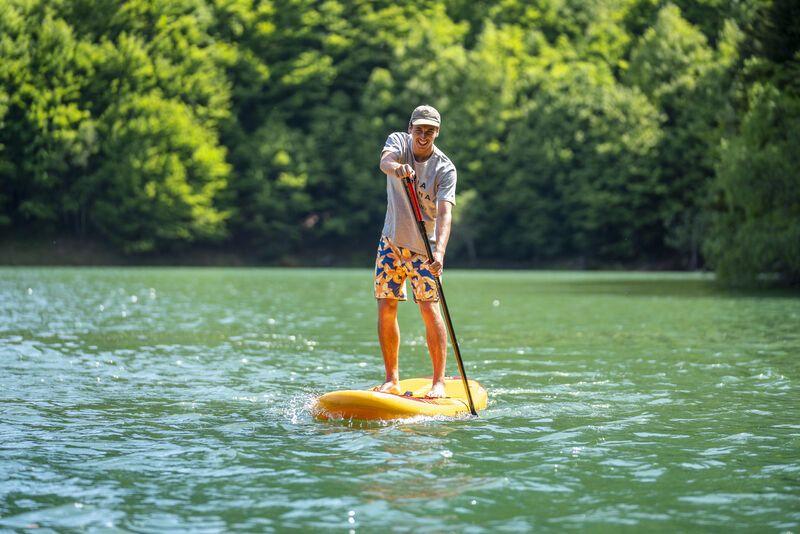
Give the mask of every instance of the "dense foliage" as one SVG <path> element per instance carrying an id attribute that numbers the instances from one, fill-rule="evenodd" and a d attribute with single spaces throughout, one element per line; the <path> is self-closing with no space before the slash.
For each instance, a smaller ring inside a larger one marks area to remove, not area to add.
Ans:
<path id="1" fill-rule="evenodd" d="M 445 118 L 439 144 L 459 168 L 459 203 L 449 259 L 531 264 L 713 266 L 724 279 L 744 283 L 764 279 L 800 283 L 800 8 L 794 0 L 534 0 L 397 2 L 353 0 L 0 0 L 0 232 L 4 235 L 70 235 L 107 241 L 126 254 L 169 253 L 200 244 L 245 251 L 266 261 L 316 251 L 347 258 L 353 249 L 372 251 L 385 209 L 385 183 L 376 165 L 386 134 L 404 128 L 411 108 L 422 102 L 437 106 Z"/>

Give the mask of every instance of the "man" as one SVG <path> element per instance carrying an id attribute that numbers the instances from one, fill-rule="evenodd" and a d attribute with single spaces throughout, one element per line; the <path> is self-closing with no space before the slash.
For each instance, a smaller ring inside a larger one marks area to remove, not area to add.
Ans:
<path id="1" fill-rule="evenodd" d="M 400 394 L 398 359 L 400 336 L 397 314 L 398 301 L 406 300 L 405 279 L 410 278 L 414 300 L 418 305 L 425 325 L 427 344 L 433 366 L 432 384 L 427 396 L 433 398 L 445 397 L 444 375 L 446 362 L 447 342 L 445 326 L 440 312 L 435 277 L 442 273 L 446 248 L 451 228 L 451 210 L 454 205 L 457 176 L 456 168 L 446 155 L 434 145 L 439 134 L 441 119 L 439 112 L 431 106 L 424 105 L 416 108 L 411 115 L 407 133 L 397 132 L 390 134 L 381 153 L 380 170 L 387 175 L 387 212 L 376 259 L 375 294 L 378 304 L 378 334 L 386 372 L 385 383 L 375 389 L 379 391 Z M 433 254 L 433 262 L 428 261 L 424 244 L 404 190 L 404 177 L 414 177 L 420 207 Z"/>

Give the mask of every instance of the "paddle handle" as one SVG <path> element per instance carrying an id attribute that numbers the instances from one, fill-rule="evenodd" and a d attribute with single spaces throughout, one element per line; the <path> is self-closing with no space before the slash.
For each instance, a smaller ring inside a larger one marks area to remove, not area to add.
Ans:
<path id="1" fill-rule="evenodd" d="M 449 335 L 454 351 L 456 358 L 458 367 L 467 397 L 471 414 L 477 416 L 469 385 L 459 347 L 442 286 L 440 277 L 435 275 L 435 281 L 442 306 Z M 418 200 L 414 181 L 406 176 L 403 180 L 405 191 L 418 226 L 419 232 L 424 244 L 429 261 L 433 263 L 434 259 Z"/>

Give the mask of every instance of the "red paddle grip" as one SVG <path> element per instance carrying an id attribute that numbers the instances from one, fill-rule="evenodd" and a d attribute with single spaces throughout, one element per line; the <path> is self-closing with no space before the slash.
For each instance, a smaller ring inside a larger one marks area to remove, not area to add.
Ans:
<path id="1" fill-rule="evenodd" d="M 413 211 L 416 219 L 418 222 L 423 220 L 417 197 L 416 189 L 413 182 L 410 178 L 406 177 L 404 180 L 404 184 L 407 190 L 409 198 L 411 202 Z"/>

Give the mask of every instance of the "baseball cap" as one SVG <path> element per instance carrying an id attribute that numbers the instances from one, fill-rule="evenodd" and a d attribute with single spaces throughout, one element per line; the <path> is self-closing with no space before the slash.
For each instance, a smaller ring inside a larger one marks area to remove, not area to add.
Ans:
<path id="1" fill-rule="evenodd" d="M 440 127 L 441 119 L 439 112 L 431 106 L 427 105 L 421 105 L 413 110 L 410 121 L 412 125 L 422 124 L 423 125 L 430 125 Z"/>

